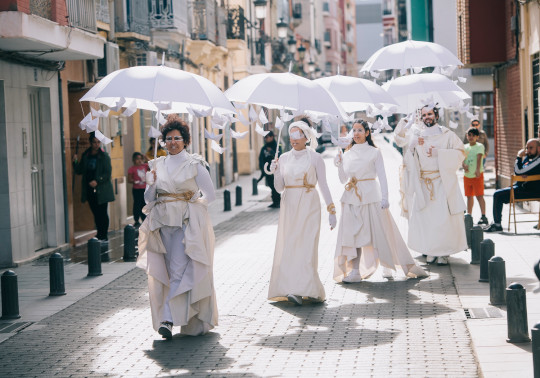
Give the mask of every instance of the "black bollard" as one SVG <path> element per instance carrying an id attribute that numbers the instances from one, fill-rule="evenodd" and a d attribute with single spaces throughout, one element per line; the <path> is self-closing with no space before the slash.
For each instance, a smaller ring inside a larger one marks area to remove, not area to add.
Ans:
<path id="1" fill-rule="evenodd" d="M 100 243 L 100 251 L 101 261 L 104 262 L 108 262 L 110 261 L 109 248 L 109 242 L 106 240 L 101 240 Z"/>
<path id="2" fill-rule="evenodd" d="M 231 204 L 230 191 L 228 190 L 224 190 L 223 195 L 224 193 L 224 211 L 231 211 Z"/>
<path id="3" fill-rule="evenodd" d="M 504 305 L 506 302 L 506 283 L 505 262 L 502 258 L 498 256 L 494 256 L 489 260 L 488 265 L 489 278 L 490 292 L 490 305 Z"/>
<path id="4" fill-rule="evenodd" d="M 526 300 L 526 291 L 522 285 L 518 283 L 511 283 L 506 290 L 507 316 L 508 334 L 508 338 L 506 341 L 510 343 L 518 343 L 529 342 L 530 340 L 528 333 L 527 311 Z"/>
<path id="5" fill-rule="evenodd" d="M 471 228 L 471 260 L 470 264 L 479 264 L 480 262 L 480 257 L 481 243 L 483 239 L 483 229 L 479 226 L 475 226 Z"/>
<path id="6" fill-rule="evenodd" d="M 101 264 L 101 244 L 99 240 L 95 238 L 93 238 L 88 241 L 87 249 L 88 247 L 88 276 L 98 276 L 102 275 Z"/>
<path id="7" fill-rule="evenodd" d="M 236 186 L 236 201 L 235 206 L 242 206 L 242 187 L 240 186 Z"/>
<path id="8" fill-rule="evenodd" d="M 535 274 L 540 281 L 540 261 L 535 264 L 534 269 Z"/>
<path id="9" fill-rule="evenodd" d="M 488 262 L 494 255 L 494 249 L 495 247 L 493 241 L 490 239 L 486 239 L 481 242 L 480 263 L 480 277 L 479 282 L 489 282 L 489 275 Z"/>
<path id="10" fill-rule="evenodd" d="M 258 182 L 257 178 L 253 178 L 252 181 L 252 195 L 258 195 Z"/>
<path id="11" fill-rule="evenodd" d="M 464 218 L 466 234 L 467 244 L 470 249 L 471 247 L 471 230 L 473 226 L 473 219 L 471 215 L 472 214 L 465 214 Z"/>
<path id="12" fill-rule="evenodd" d="M 62 255 L 55 253 L 50 256 L 49 261 L 50 285 L 50 291 L 49 296 L 60 296 L 66 294 L 65 290 L 64 269 L 64 264 Z"/>
<path id="13" fill-rule="evenodd" d="M 532 346 L 533 364 L 534 378 L 540 378 L 540 323 L 536 323 L 531 330 Z"/>
<path id="14" fill-rule="evenodd" d="M 20 318 L 19 311 L 18 294 L 18 290 L 17 277 L 16 273 L 11 270 L 8 270 L 2 274 L 0 281 L 1 291 L 2 315 L 1 320 L 14 319 Z"/>
<path id="15" fill-rule="evenodd" d="M 131 262 L 136 261 L 135 253 L 136 253 L 135 245 L 136 229 L 131 225 L 129 224 L 124 227 L 124 249 L 123 260 L 126 262 Z"/>

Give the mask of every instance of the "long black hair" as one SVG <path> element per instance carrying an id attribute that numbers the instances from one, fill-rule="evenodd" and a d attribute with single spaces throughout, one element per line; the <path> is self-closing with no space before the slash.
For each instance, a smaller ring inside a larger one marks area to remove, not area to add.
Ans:
<path id="1" fill-rule="evenodd" d="M 366 135 L 366 140 L 369 145 L 373 147 L 377 147 L 376 146 L 373 142 L 371 137 L 372 133 L 368 123 L 365 120 L 361 119 L 355 119 L 353 123 L 353 128 L 350 130 L 354 129 L 354 125 L 357 124 L 361 124 L 367 134 L 368 131 L 370 133 Z M 347 148 L 348 151 L 351 147 L 357 143 L 353 139 L 351 143 Z"/>

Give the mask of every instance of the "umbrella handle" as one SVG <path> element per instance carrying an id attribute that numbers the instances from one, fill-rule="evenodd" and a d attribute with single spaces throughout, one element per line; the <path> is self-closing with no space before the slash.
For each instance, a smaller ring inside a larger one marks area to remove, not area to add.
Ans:
<path id="1" fill-rule="evenodd" d="M 276 160 L 278 159 L 279 151 L 279 145 L 281 138 L 281 133 L 284 127 L 285 127 L 283 124 L 282 126 L 279 130 L 277 141 L 277 146 L 275 155 L 274 160 Z M 268 161 L 264 166 L 264 172 L 269 175 L 273 175 L 275 171 L 276 170 L 272 170 L 268 169 Z"/>
<path id="2" fill-rule="evenodd" d="M 272 170 L 268 169 L 269 164 L 267 161 L 264 166 L 264 172 L 268 175 L 273 175 L 275 171 L 276 170 Z"/>

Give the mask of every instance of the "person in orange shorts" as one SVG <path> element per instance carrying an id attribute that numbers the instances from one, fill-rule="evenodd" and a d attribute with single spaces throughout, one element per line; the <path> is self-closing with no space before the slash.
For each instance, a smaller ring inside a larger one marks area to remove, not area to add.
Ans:
<path id="1" fill-rule="evenodd" d="M 465 144 L 464 148 L 467 155 L 462 165 L 465 172 L 464 179 L 464 187 L 465 195 L 467 198 L 467 212 L 471 215 L 474 203 L 474 197 L 476 197 L 481 210 L 481 218 L 478 223 L 480 225 L 488 225 L 488 220 L 485 214 L 484 185 L 484 179 L 483 174 L 484 170 L 483 163 L 483 159 L 485 152 L 484 145 L 478 142 L 479 134 L 478 129 L 472 127 L 467 130 L 467 139 L 469 143 Z"/>

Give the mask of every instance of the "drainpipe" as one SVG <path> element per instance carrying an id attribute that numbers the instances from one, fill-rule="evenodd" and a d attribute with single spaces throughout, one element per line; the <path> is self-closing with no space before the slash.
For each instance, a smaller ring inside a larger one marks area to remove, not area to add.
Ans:
<path id="1" fill-rule="evenodd" d="M 63 104 L 62 80 L 61 75 L 61 71 L 57 71 L 58 79 L 58 88 L 59 110 L 59 120 L 61 140 L 62 162 L 62 175 L 64 195 L 63 197 L 64 201 L 64 218 L 65 238 L 65 242 L 69 243 L 70 238 L 69 229 L 69 220 L 68 201 L 67 196 L 68 196 L 66 164 L 65 138 L 64 131 Z"/>

